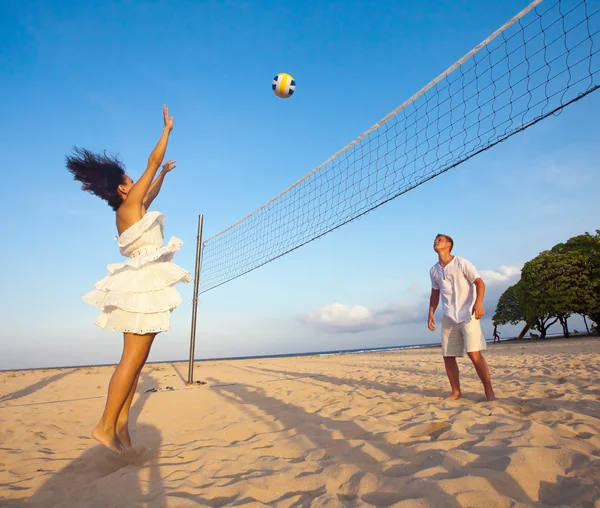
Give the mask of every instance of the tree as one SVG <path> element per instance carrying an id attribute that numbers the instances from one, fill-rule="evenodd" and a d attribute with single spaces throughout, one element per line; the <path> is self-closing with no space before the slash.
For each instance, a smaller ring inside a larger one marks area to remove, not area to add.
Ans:
<path id="1" fill-rule="evenodd" d="M 557 244 L 550 250 L 553 252 L 560 253 L 573 252 L 573 251 L 592 256 L 596 256 L 600 255 L 600 230 L 596 230 L 596 234 L 592 235 L 586 232 L 585 234 L 576 236 L 571 238 L 564 243 Z"/>
<path id="2" fill-rule="evenodd" d="M 548 328 L 556 322 L 557 318 L 547 313 L 542 313 L 535 301 L 527 298 L 528 293 L 525 287 L 525 283 L 522 278 L 518 283 L 508 288 L 501 296 L 498 302 L 495 313 L 492 320 L 495 325 L 502 325 L 508 323 L 515 325 L 520 322 L 524 321 L 532 328 L 539 332 L 541 338 L 545 338 Z"/>
<path id="3" fill-rule="evenodd" d="M 588 278 L 589 276 L 589 292 L 583 296 L 579 310 L 573 311 L 583 316 L 587 328 L 587 323 L 586 316 L 590 317 L 596 324 L 596 329 L 600 323 L 600 230 L 596 230 L 595 236 L 587 233 L 570 238 L 567 242 L 558 244 L 552 248 L 552 252 L 561 254 L 576 253 L 585 257 L 585 271 Z"/>
<path id="4" fill-rule="evenodd" d="M 565 336 L 569 337 L 568 320 L 569 316 L 574 313 L 587 313 L 597 305 L 593 276 L 593 266 L 588 255 L 574 249 L 557 249 L 558 251 L 544 251 L 535 258 L 526 263 L 522 271 L 522 279 L 525 291 L 525 300 L 532 309 L 536 315 L 546 315 L 556 317 L 562 325 Z"/>
<path id="5" fill-rule="evenodd" d="M 585 325 L 589 332 L 586 316 L 590 317 L 597 325 L 593 329 L 598 330 L 600 322 L 600 230 L 596 230 L 595 236 L 587 233 L 573 237 L 563 243 L 558 244 L 548 251 L 541 252 L 538 256 L 525 264 L 519 282 L 507 289 L 500 299 L 493 318 L 494 324 L 516 323 L 524 320 L 530 327 L 539 331 L 541 338 L 545 337 L 549 327 L 559 321 L 566 337 L 570 335 L 568 324 L 569 317 L 573 314 L 583 315 Z"/>
<path id="6" fill-rule="evenodd" d="M 495 312 L 492 319 L 494 325 L 503 325 L 508 323 L 515 325 L 522 321 L 526 321 L 524 296 L 521 280 L 518 283 L 506 289 L 499 299 Z"/>

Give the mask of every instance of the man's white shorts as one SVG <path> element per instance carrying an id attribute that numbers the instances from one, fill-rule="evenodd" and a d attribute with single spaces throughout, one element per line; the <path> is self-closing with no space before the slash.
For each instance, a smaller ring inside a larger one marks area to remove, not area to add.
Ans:
<path id="1" fill-rule="evenodd" d="M 485 350 L 487 347 L 481 328 L 480 320 L 473 318 L 468 322 L 456 323 L 444 314 L 442 320 L 442 352 L 443 356 L 453 357 L 464 356 L 465 350 L 468 352 L 475 352 Z"/>

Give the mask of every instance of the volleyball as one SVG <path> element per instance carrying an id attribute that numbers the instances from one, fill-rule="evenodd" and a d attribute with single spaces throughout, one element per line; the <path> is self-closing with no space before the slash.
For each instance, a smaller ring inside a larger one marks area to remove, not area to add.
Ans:
<path id="1" fill-rule="evenodd" d="M 272 85 L 273 92 L 280 98 L 288 98 L 294 94 L 295 90 L 295 81 L 293 77 L 289 74 L 285 73 L 279 73 L 273 78 Z"/>

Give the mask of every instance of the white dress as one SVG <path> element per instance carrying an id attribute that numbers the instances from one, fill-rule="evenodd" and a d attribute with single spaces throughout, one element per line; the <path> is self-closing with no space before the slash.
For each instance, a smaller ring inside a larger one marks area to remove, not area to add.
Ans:
<path id="1" fill-rule="evenodd" d="M 174 254 L 184 244 L 180 239 L 172 237 L 166 246 L 163 246 L 164 215 L 155 211 L 146 213 L 143 218 L 123 232 L 117 239 L 121 254 L 131 259 L 124 262 L 107 265 L 108 275 L 95 284 L 96 288 L 82 297 L 85 302 L 103 309 L 95 324 L 106 330 L 139 334 L 159 333 L 169 330 L 170 314 L 182 301 L 174 284 L 187 283 L 192 280 L 190 273 L 172 262 Z"/>

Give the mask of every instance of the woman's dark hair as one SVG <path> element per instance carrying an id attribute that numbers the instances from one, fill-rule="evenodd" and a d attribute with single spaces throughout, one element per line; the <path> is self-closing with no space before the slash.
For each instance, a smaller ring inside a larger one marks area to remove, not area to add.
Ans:
<path id="1" fill-rule="evenodd" d="M 109 206 L 116 211 L 122 203 L 122 199 L 118 192 L 118 188 L 123 182 L 123 178 L 125 174 L 125 170 L 122 164 L 115 156 L 107 155 L 106 152 L 99 154 L 94 153 L 85 149 L 75 147 L 73 155 L 66 156 L 66 165 L 68 169 L 73 175 L 74 179 L 82 183 L 82 189 L 95 195 L 108 202 Z"/>

